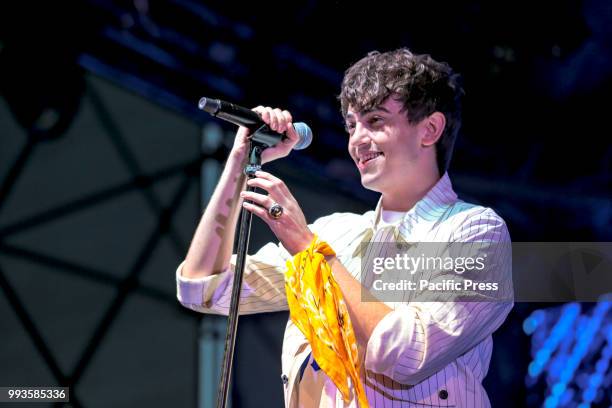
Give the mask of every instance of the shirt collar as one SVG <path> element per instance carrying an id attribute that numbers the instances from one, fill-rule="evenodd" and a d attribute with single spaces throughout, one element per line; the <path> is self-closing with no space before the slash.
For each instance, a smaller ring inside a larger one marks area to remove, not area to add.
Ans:
<path id="1" fill-rule="evenodd" d="M 402 225 L 423 221 L 437 220 L 449 206 L 459 200 L 453 189 L 452 184 L 447 172 L 442 176 L 438 181 L 410 210 L 406 212 L 401 222 Z M 375 227 L 380 220 L 382 208 L 382 196 L 378 202 L 371 221 L 371 227 Z"/>

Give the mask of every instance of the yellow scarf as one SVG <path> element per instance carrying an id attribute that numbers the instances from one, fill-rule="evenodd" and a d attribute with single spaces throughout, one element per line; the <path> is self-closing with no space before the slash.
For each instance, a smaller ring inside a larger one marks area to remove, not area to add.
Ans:
<path id="1" fill-rule="evenodd" d="M 326 242 L 319 242 L 316 235 L 307 249 L 295 255 L 293 261 L 287 261 L 287 270 L 285 274 L 285 285 L 291 320 L 303 333 L 311 345 L 313 356 L 319 366 L 334 383 L 342 395 L 345 402 L 349 403 L 350 395 L 348 379 L 350 377 L 361 408 L 369 407 L 363 386 L 360 380 L 357 343 L 349 315 L 339 286 L 333 277 L 331 269 L 324 256 L 334 256 L 335 252 Z"/>

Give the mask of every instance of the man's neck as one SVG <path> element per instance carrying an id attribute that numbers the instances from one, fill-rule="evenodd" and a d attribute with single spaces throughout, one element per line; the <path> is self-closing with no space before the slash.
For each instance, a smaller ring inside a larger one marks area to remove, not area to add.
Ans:
<path id="1" fill-rule="evenodd" d="M 441 177 L 437 171 L 428 176 L 419 178 L 418 182 L 410 182 L 403 186 L 397 186 L 399 187 L 404 187 L 400 190 L 382 194 L 382 207 L 384 210 L 395 211 L 401 211 L 406 212 L 413 208 L 434 186 L 440 179 Z"/>

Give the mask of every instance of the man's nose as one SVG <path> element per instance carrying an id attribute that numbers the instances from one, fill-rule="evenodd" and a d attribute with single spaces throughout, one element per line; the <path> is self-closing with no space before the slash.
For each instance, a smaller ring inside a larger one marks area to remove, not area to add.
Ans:
<path id="1" fill-rule="evenodd" d="M 368 129 L 359 123 L 357 123 L 350 138 L 350 144 L 355 145 L 353 146 L 358 146 L 362 144 L 370 142 L 370 133 Z"/>

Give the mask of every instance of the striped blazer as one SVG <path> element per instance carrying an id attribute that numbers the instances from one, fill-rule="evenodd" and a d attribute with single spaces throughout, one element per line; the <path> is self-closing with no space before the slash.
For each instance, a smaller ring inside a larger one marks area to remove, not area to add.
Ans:
<path id="1" fill-rule="evenodd" d="M 317 219 L 309 228 L 335 250 L 338 258 L 352 275 L 363 283 L 373 281 L 367 270 L 361 270 L 365 255 L 359 248 L 362 241 L 391 242 L 492 243 L 496 245 L 478 247 L 478 253 L 486 257 L 485 281 L 498 283 L 497 299 L 454 297 L 450 291 L 441 297 L 406 292 L 403 299 L 382 300 L 392 309 L 376 326 L 362 355 L 362 378 L 370 405 L 377 408 L 414 407 L 490 407 L 490 402 L 481 383 L 489 368 L 493 343 L 491 335 L 502 324 L 513 305 L 512 292 L 510 239 L 505 223 L 493 210 L 461 201 L 454 192 L 447 173 L 396 225 L 380 227 L 381 204 L 365 214 L 337 213 Z M 247 259 L 240 303 L 240 314 L 288 310 L 284 284 L 285 262 L 291 258 L 282 245 L 269 243 Z M 181 276 L 182 263 L 176 271 L 178 301 L 186 307 L 202 313 L 228 314 L 235 261 L 234 255 L 228 269 L 220 274 L 199 279 L 189 279 Z M 313 404 L 300 383 L 305 370 L 314 370 L 308 342 L 290 319 L 286 328 L 283 345 L 281 378 L 284 386 L 286 407 L 309 407 Z M 317 407 L 358 407 L 355 399 L 346 404 L 332 382 L 320 371 L 317 376 L 324 376 L 320 393 L 314 400 Z M 429 281 L 441 281 L 449 275 L 447 270 L 427 275 Z"/>

